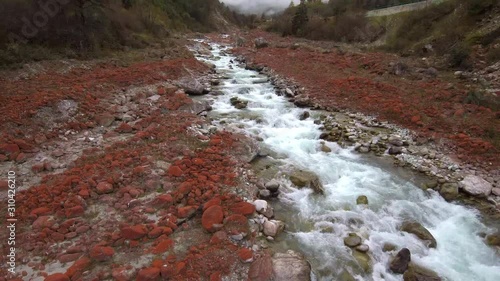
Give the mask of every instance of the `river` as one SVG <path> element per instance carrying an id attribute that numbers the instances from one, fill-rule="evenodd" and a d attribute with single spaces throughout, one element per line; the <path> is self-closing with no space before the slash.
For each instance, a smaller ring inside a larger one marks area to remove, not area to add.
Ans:
<path id="1" fill-rule="evenodd" d="M 312 110 L 310 119 L 298 120 L 304 110 L 295 106 L 284 97 L 276 95 L 273 86 L 268 82 L 262 83 L 266 77 L 254 71 L 246 70 L 235 62 L 235 58 L 227 53 L 229 47 L 211 43 L 211 55 L 197 55 L 198 59 L 215 65 L 217 73 L 225 78 L 217 88 L 224 95 L 204 97 L 212 101 L 214 123 L 231 130 L 242 132 L 250 136 L 262 138 L 262 143 L 280 156 L 281 169 L 296 167 L 312 171 L 317 174 L 325 189 L 325 195 L 314 195 L 310 189 L 294 189 L 286 177 L 278 178 L 288 188 L 281 196 L 276 208 L 278 217 L 287 222 L 287 232 L 275 242 L 276 249 L 291 248 L 302 252 L 312 265 L 315 280 L 338 280 L 343 271 L 347 270 L 358 280 L 403 280 L 402 275 L 393 274 L 388 267 L 391 258 L 397 251 L 383 252 L 384 245 L 392 244 L 398 249 L 405 247 L 411 251 L 412 262 L 434 271 L 445 280 L 462 281 L 489 281 L 500 280 L 500 256 L 491 248 L 486 245 L 479 234 L 492 231 L 481 222 L 479 213 L 473 209 L 447 202 L 436 193 L 426 193 L 407 179 L 396 174 L 350 149 L 341 148 L 334 143 L 326 143 L 333 151 L 329 153 L 319 151 L 321 127 L 313 122 L 318 113 Z M 351 253 L 356 251 L 344 245 L 344 238 L 350 233 L 357 233 L 369 248 L 370 269 L 363 270 Z M 427 228 L 437 241 L 437 248 L 430 249 L 414 235 L 398 230 L 404 220 L 415 220 Z M 234 108 L 229 101 L 232 96 L 248 102 L 248 107 L 242 110 Z M 356 197 L 366 195 L 369 201 L 369 205 L 356 205 Z"/>

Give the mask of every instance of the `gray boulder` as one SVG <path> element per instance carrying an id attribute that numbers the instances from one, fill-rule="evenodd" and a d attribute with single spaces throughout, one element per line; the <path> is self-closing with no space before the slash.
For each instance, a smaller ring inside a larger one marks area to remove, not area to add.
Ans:
<path id="1" fill-rule="evenodd" d="M 269 44 L 264 38 L 260 37 L 254 40 L 254 44 L 256 48 L 261 49 L 259 48 L 264 48 L 269 46 Z"/>
<path id="2" fill-rule="evenodd" d="M 492 185 L 488 182 L 482 178 L 474 175 L 467 175 L 460 183 L 462 184 L 464 192 L 468 193 L 470 195 L 478 197 L 486 197 L 490 195 L 492 190 Z"/>
<path id="3" fill-rule="evenodd" d="M 213 109 L 212 108 L 208 101 L 194 101 L 193 103 L 184 105 L 179 108 L 179 110 L 181 110 L 189 112 L 197 115 L 205 111 L 209 111 Z"/>
<path id="4" fill-rule="evenodd" d="M 274 280 L 279 281 L 310 281 L 311 267 L 308 261 L 301 255 L 293 251 L 290 250 L 286 253 L 276 253 L 272 258 Z"/>
<path id="5" fill-rule="evenodd" d="M 182 88 L 189 95 L 194 95 L 196 96 L 208 94 L 209 91 L 205 89 L 203 85 L 197 80 L 195 79 L 185 79 L 178 82 L 178 87 Z"/>
<path id="6" fill-rule="evenodd" d="M 344 244 L 349 247 L 355 247 L 361 244 L 362 243 L 362 239 L 355 233 L 349 233 L 349 236 L 345 237 L 344 240 Z"/>

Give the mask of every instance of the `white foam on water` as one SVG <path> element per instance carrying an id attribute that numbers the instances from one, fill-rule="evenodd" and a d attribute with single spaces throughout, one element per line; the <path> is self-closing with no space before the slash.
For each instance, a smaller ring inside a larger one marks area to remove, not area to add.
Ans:
<path id="1" fill-rule="evenodd" d="M 253 84 L 255 80 L 263 78 L 256 72 L 244 69 L 230 62 L 236 58 L 221 52 L 226 48 L 211 43 L 213 55 L 221 59 L 199 58 L 216 65 L 217 71 L 231 78 L 223 81 L 220 87 L 225 94 L 214 98 L 213 111 L 220 114 L 229 114 L 225 119 L 264 139 L 264 143 L 277 152 L 287 157 L 285 161 L 293 165 L 315 172 L 319 177 L 326 191 L 324 196 L 314 196 L 309 189 L 292 189 L 283 200 L 296 208 L 297 219 L 314 223 L 314 230 L 299 230 L 291 234 L 299 243 L 301 250 L 315 267 L 318 280 L 334 280 L 344 268 L 351 268 L 354 273 L 359 273 L 349 248 L 344 246 L 343 239 L 349 232 L 357 232 L 368 246 L 373 265 L 372 273 L 356 276 L 360 280 L 402 280 L 402 275 L 392 274 L 388 269 L 391 253 L 382 252 L 383 244 L 389 243 L 410 249 L 413 261 L 436 272 L 445 280 L 462 281 L 500 281 L 500 257 L 493 249 L 485 245 L 477 233 L 490 231 L 479 219 L 478 211 L 444 201 L 438 194 L 428 194 L 412 184 L 372 164 L 363 163 L 363 158 L 348 149 L 343 149 L 334 143 L 327 143 L 333 150 L 332 154 L 319 151 L 319 125 L 314 124 L 312 118 L 300 121 L 298 116 L 305 110 L 296 107 L 284 98 L 274 94 L 273 86 L 269 83 Z M 430 249 L 414 235 L 398 231 L 399 226 L 406 219 L 418 221 L 430 231 L 437 241 L 437 249 Z M 261 122 L 243 118 L 237 109 L 230 105 L 229 99 L 234 96 L 249 101 L 246 112 L 259 116 Z M 358 206 L 355 202 L 358 195 L 367 195 L 370 205 Z M 322 233 L 321 229 L 328 226 L 333 229 L 333 233 Z"/>

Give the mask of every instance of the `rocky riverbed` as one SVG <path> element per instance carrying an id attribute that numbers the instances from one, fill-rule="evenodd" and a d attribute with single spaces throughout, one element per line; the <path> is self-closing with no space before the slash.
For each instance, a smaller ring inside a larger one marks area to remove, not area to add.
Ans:
<path id="1" fill-rule="evenodd" d="M 333 109 L 322 106 L 307 96 L 307 90 L 287 79 L 282 78 L 269 68 L 247 62 L 246 58 L 242 56 L 229 60 L 229 65 L 216 62 L 216 65 L 223 65 L 223 72 L 214 75 L 214 79 L 230 79 L 225 71 L 234 72 L 234 65 L 250 70 L 256 71 L 269 77 L 274 86 L 274 93 L 292 102 L 297 106 L 303 108 L 296 118 L 301 121 L 309 119 L 321 132 L 318 137 L 324 141 L 319 143 L 315 151 L 327 154 L 335 154 L 342 150 L 347 149 L 362 155 L 370 154 L 406 168 L 418 175 L 421 188 L 430 195 L 429 190 L 434 189 L 448 201 L 460 200 L 470 203 L 482 210 L 487 217 L 494 218 L 498 217 L 496 180 L 490 177 L 489 182 L 483 179 L 488 173 L 481 174 L 440 153 L 439 147 L 420 142 L 416 133 L 386 122 L 382 122 L 373 117 L 351 113 L 346 110 Z M 271 178 L 285 178 L 285 185 L 291 184 L 294 188 L 308 187 L 318 194 L 324 194 L 325 190 L 317 176 L 311 171 L 298 170 L 274 169 L 270 166 L 284 166 L 279 159 L 285 159 L 276 151 L 271 151 L 273 161 L 258 159 L 254 166 L 258 175 Z M 372 272 L 373 254 L 365 254 L 371 248 L 362 242 L 364 239 L 355 233 L 349 233 L 343 242 L 346 246 L 354 248 L 353 255 L 356 262 L 365 273 Z M 436 248 L 436 239 L 421 223 L 410 220 L 400 224 L 400 231 L 410 233 L 418 237 L 430 248 Z M 438 275 L 414 263 L 407 263 L 404 272 L 390 269 L 394 273 L 405 273 L 405 280 L 418 277 L 439 280 Z M 245 107 L 235 107 L 240 110 L 252 105 L 258 108 L 253 110 L 259 112 L 259 104 L 266 103 L 257 99 L 255 94 L 239 95 L 231 98 L 230 104 L 235 105 L 235 101 L 246 100 Z M 259 136 L 258 129 L 244 120 L 240 125 L 228 123 L 235 126 L 234 129 L 250 131 L 257 141 L 264 141 L 263 148 L 269 147 L 266 139 Z M 236 113 L 237 117 L 231 116 L 230 110 L 224 107 L 223 112 L 229 112 L 218 116 L 255 120 L 257 124 L 269 122 L 252 116 L 252 109 L 245 114 Z M 273 230 L 270 234 L 282 228 L 281 223 L 275 221 L 270 223 L 263 213 L 257 222 Z M 271 192 L 266 186 L 279 186 L 274 180 L 266 185 L 265 182 L 260 184 L 262 188 L 258 195 L 265 199 L 272 199 Z M 295 227 L 288 217 L 274 214 L 287 222 L 287 228 L 293 232 Z M 349 279 L 353 271 L 337 271 L 338 277 Z M 357 205 L 368 205 L 368 197 L 363 195 L 356 200 Z M 203 57 L 217 61 L 223 60 L 217 55 L 211 55 L 205 50 Z M 247 87 L 248 82 L 242 82 L 242 76 L 227 84 L 243 84 L 242 87 Z M 383 246 L 385 252 L 394 251 L 398 247 L 389 243 Z M 330 274 L 319 268 L 315 268 L 321 279 Z M 261 76 L 250 75 L 251 81 L 266 82 Z M 334 228 L 321 226 L 319 231 L 328 233 Z M 256 156 L 268 158 L 268 152 Z M 267 240 L 274 241 L 275 237 L 267 236 Z M 239 91 L 231 85 L 228 90 Z M 306 256 L 314 258 L 314 254 L 307 253 Z M 212 51 L 210 44 L 204 47 Z M 316 225 L 307 231 L 315 231 Z M 491 235 L 484 243 L 496 236 Z M 225 55 L 226 50 L 220 52 L 221 56 Z M 307 247 L 302 247 L 302 251 L 307 251 Z M 296 130 L 292 124 L 290 130 Z M 294 216 L 290 212 L 286 216 Z"/>
<path id="2" fill-rule="evenodd" d="M 18 185 L 16 216 L 18 220 L 16 274 L 9 275 L 5 266 L 0 267 L 0 280 L 279 280 L 364 280 L 384 277 L 388 280 L 437 280 L 449 276 L 475 276 L 470 264 L 485 266 L 488 276 L 495 276 L 495 266 L 488 263 L 497 259 L 498 235 L 472 211 L 440 199 L 435 190 L 448 201 L 469 202 L 496 219 L 498 194 L 496 175 L 473 169 L 443 155 L 438 147 L 422 143 L 414 132 L 368 116 L 322 105 L 307 96 L 308 89 L 262 65 L 251 63 L 243 57 L 230 56 L 231 49 L 212 44 L 205 38 L 187 43 L 202 64 L 184 50 L 175 56 L 125 66 L 104 62 L 75 66 L 62 71 L 53 65 L 41 65 L 27 76 L 14 71 L 2 76 L 1 85 L 11 93 L 11 99 L 3 103 L 5 114 L 0 149 L 0 170 L 4 175 L 10 170 L 16 172 Z M 482 256 L 471 250 L 471 260 L 455 260 L 449 257 L 461 257 L 464 242 L 473 243 Z M 448 271 L 436 266 L 442 254 L 451 259 Z M 397 175 L 391 167 L 392 163 L 417 172 Z M 460 241 L 447 236 L 454 229 Z M 229 36 L 217 37 L 218 41 L 232 40 Z M 257 47 L 271 46 L 260 40 Z M 454 251 L 448 252 L 450 243 L 455 244 Z M 464 266 L 465 271 L 456 271 L 456 266 Z M 423 184 L 422 191 L 412 183 Z M 3 247 L 2 264 L 7 254 Z M 2 191 L 8 187 L 1 181 Z"/>

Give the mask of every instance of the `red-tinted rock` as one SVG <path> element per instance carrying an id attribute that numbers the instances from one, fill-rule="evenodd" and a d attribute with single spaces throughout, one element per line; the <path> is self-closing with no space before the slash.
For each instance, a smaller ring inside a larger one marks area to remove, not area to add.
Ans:
<path id="1" fill-rule="evenodd" d="M 67 218 L 71 218 L 80 216 L 84 214 L 84 210 L 82 206 L 75 206 L 71 208 L 65 210 L 65 214 Z"/>
<path id="2" fill-rule="evenodd" d="M 131 133 L 133 130 L 132 126 L 128 125 L 130 124 L 125 123 L 121 123 L 119 127 L 116 130 L 117 132 L 122 133 Z"/>
<path id="3" fill-rule="evenodd" d="M 77 234 L 81 234 L 87 232 L 90 228 L 89 226 L 85 225 L 84 226 L 80 226 L 75 229 L 75 231 Z"/>
<path id="4" fill-rule="evenodd" d="M 14 142 L 19 148 L 20 150 L 25 151 L 31 151 L 35 148 L 34 147 L 33 145 L 29 143 L 24 140 L 20 139 L 15 139 Z"/>
<path id="5" fill-rule="evenodd" d="M 116 118 L 112 115 L 108 113 L 104 113 L 96 116 L 95 119 L 98 125 L 101 126 L 108 127 L 112 124 L 115 119 Z"/>
<path id="6" fill-rule="evenodd" d="M 241 261 L 245 263 L 254 261 L 253 260 L 253 254 L 252 250 L 245 248 L 241 248 L 243 249 L 238 250 L 238 255 Z"/>
<path id="7" fill-rule="evenodd" d="M 214 232 L 218 229 L 218 225 L 222 224 L 224 215 L 223 216 L 223 211 L 221 207 L 216 205 L 210 207 L 203 213 L 202 218 L 202 225 L 206 230 L 210 232 Z"/>
<path id="8" fill-rule="evenodd" d="M 150 268 L 145 268 L 140 270 L 137 275 L 136 281 L 159 281 L 160 279 L 160 269 L 153 267 L 148 267 Z"/>
<path id="9" fill-rule="evenodd" d="M 19 153 L 20 151 L 20 149 L 18 145 L 16 144 L 0 144 L 0 153 L 7 155 L 9 155 L 15 153 Z"/>
<path id="10" fill-rule="evenodd" d="M 107 182 L 100 182 L 96 187 L 96 192 L 99 194 L 104 194 L 111 193 L 113 190 L 113 185 Z"/>
<path id="11" fill-rule="evenodd" d="M 159 208 L 166 207 L 171 206 L 169 205 L 173 203 L 173 199 L 171 195 L 169 194 L 158 195 L 152 202 L 152 205 Z"/>
<path id="12" fill-rule="evenodd" d="M 24 163 L 27 159 L 27 155 L 24 153 L 19 153 L 15 159 L 16 163 Z"/>
<path id="13" fill-rule="evenodd" d="M 251 265 L 248 272 L 248 280 L 250 281 L 254 281 L 273 280 L 273 269 L 272 258 L 268 255 L 266 255 L 254 261 Z"/>
<path id="14" fill-rule="evenodd" d="M 163 228 L 161 227 L 156 227 L 148 233 L 148 238 L 153 239 L 158 237 L 163 234 Z"/>
<path id="15" fill-rule="evenodd" d="M 91 262 L 91 260 L 90 259 L 86 257 L 83 257 L 78 260 L 66 271 L 66 275 L 71 278 L 76 280 L 78 278 L 74 278 L 80 275 L 90 266 Z"/>
<path id="16" fill-rule="evenodd" d="M 38 207 L 40 208 L 33 209 L 30 213 L 30 215 L 40 216 L 43 215 L 47 215 L 51 213 L 52 211 L 52 210 L 46 207 Z"/>
<path id="17" fill-rule="evenodd" d="M 71 253 L 67 254 L 64 254 L 58 257 L 58 259 L 61 263 L 65 263 L 74 261 L 79 259 L 82 255 L 82 253 Z"/>
<path id="18" fill-rule="evenodd" d="M 32 227 L 33 229 L 37 229 L 50 228 L 53 224 L 54 226 L 55 222 L 54 219 L 50 216 L 40 216 L 33 222 Z"/>
<path id="19" fill-rule="evenodd" d="M 220 281 L 222 280 L 222 276 L 221 272 L 215 272 L 211 274 L 210 277 L 210 281 Z"/>
<path id="20" fill-rule="evenodd" d="M 203 206 L 203 211 L 204 211 L 210 207 L 212 206 L 221 205 L 221 199 L 218 197 L 214 198 L 213 198 L 205 203 Z"/>
<path id="21" fill-rule="evenodd" d="M 170 249 L 173 245 L 174 244 L 173 240 L 169 239 L 159 242 L 152 251 L 153 254 L 160 254 L 165 252 Z"/>
<path id="22" fill-rule="evenodd" d="M 214 233 L 211 238 L 210 241 L 211 244 L 218 244 L 223 242 L 227 240 L 228 238 L 228 237 L 225 231 L 218 231 Z"/>
<path id="23" fill-rule="evenodd" d="M 183 175 L 183 171 L 177 166 L 170 166 L 167 171 L 168 176 L 179 177 Z"/>
<path id="24" fill-rule="evenodd" d="M 89 254 L 91 258 L 97 261 L 101 262 L 109 260 L 113 257 L 114 253 L 115 253 L 113 248 L 105 246 L 96 245 L 91 249 Z"/>
<path id="25" fill-rule="evenodd" d="M 231 206 L 230 209 L 233 213 L 242 215 L 246 216 L 251 215 L 255 212 L 255 207 L 253 204 L 246 202 L 240 202 Z"/>
<path id="26" fill-rule="evenodd" d="M 44 281 L 70 281 L 70 278 L 65 274 L 60 273 L 57 273 L 50 275 L 45 278 Z"/>
<path id="27" fill-rule="evenodd" d="M 182 207 L 178 208 L 178 217 L 181 218 L 185 218 L 189 217 L 196 212 L 197 208 L 194 206 L 184 206 L 186 207 Z"/>
<path id="28" fill-rule="evenodd" d="M 50 236 L 50 238 L 54 240 L 56 242 L 61 242 L 65 240 L 65 235 L 61 233 L 57 232 L 53 232 Z"/>
<path id="29" fill-rule="evenodd" d="M 246 217 L 242 215 L 232 215 L 228 217 L 227 217 L 224 223 L 224 228 L 228 234 L 233 235 L 237 235 L 241 234 L 245 236 L 249 233 L 249 229 L 248 222 Z"/>
<path id="30" fill-rule="evenodd" d="M 121 230 L 121 234 L 123 238 L 128 239 L 134 240 L 139 239 L 145 236 L 146 236 L 147 232 L 148 232 L 146 227 L 143 225 L 134 225 L 136 226 L 126 227 Z"/>

